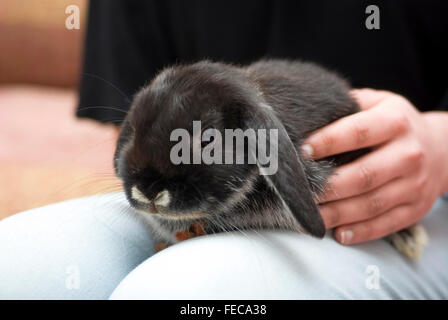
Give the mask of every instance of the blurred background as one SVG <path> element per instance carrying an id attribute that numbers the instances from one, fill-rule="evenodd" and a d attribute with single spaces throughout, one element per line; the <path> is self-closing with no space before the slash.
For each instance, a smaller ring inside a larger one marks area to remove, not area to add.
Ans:
<path id="1" fill-rule="evenodd" d="M 87 0 L 0 0 L 0 211 L 0 219 L 21 211 L 59 201 L 93 194 L 118 190 L 119 184 L 113 173 L 112 161 L 117 129 L 113 127 L 89 120 L 79 119 L 74 116 L 77 103 L 77 86 L 79 81 L 88 5 Z M 76 5 L 80 8 L 81 29 L 67 29 L 65 22 L 69 14 L 64 13 L 68 5 Z"/>

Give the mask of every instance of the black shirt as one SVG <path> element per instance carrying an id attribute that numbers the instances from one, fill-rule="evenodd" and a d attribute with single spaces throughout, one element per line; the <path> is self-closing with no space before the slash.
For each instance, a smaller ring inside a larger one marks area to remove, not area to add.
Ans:
<path id="1" fill-rule="evenodd" d="M 289 58 L 313 61 L 337 72 L 349 80 L 354 87 L 367 87 L 389 90 L 404 95 L 420 110 L 448 109 L 448 0 L 423 1 L 401 0 L 374 1 L 346 0 L 275 1 L 271 0 L 227 0 L 223 1 L 199 0 L 178 1 L 170 0 L 93 0 L 90 4 L 83 70 L 80 86 L 80 98 L 77 116 L 91 118 L 104 122 L 119 123 L 125 115 L 133 95 L 160 70 L 167 65 L 196 61 L 204 58 L 241 64 L 245 64 L 263 57 Z M 379 29 L 367 29 L 366 20 L 372 13 L 366 13 L 366 8 L 373 4 L 379 8 Z"/>

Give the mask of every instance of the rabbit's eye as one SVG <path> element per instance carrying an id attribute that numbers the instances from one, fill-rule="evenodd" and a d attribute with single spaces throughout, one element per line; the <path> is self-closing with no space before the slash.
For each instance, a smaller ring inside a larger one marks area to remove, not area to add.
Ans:
<path id="1" fill-rule="evenodd" d="M 215 140 L 215 137 L 217 133 L 215 128 L 209 127 L 205 129 L 202 134 L 201 145 L 202 148 L 206 146 Z"/>
<path id="2" fill-rule="evenodd" d="M 135 168 L 133 167 L 128 169 L 131 176 L 132 176 L 136 177 L 140 175 L 141 171 L 139 168 Z"/>

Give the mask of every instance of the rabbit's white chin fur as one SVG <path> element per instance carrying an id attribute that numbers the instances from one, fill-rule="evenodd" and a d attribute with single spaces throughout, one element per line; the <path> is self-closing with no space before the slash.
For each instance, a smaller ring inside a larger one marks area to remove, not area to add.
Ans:
<path id="1" fill-rule="evenodd" d="M 144 214 L 147 214 L 156 216 L 163 219 L 170 220 L 194 220 L 203 218 L 207 216 L 207 214 L 203 212 L 197 211 L 198 212 L 184 213 L 155 213 L 141 209 L 137 210 Z"/>

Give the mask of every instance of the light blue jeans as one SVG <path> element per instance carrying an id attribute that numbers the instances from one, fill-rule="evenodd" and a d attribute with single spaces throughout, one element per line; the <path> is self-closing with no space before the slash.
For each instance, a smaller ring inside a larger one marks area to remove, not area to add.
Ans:
<path id="1" fill-rule="evenodd" d="M 17 214 L 0 222 L 0 298 L 5 299 L 238 299 L 433 299 L 448 298 L 448 201 L 439 199 L 423 221 L 431 241 L 418 262 L 408 261 L 383 240 L 352 246 L 341 246 L 329 234 L 322 240 L 291 232 L 269 231 L 208 235 L 185 241 L 155 254 L 151 234 L 143 219 L 129 207 L 121 192 L 63 202 Z"/>

